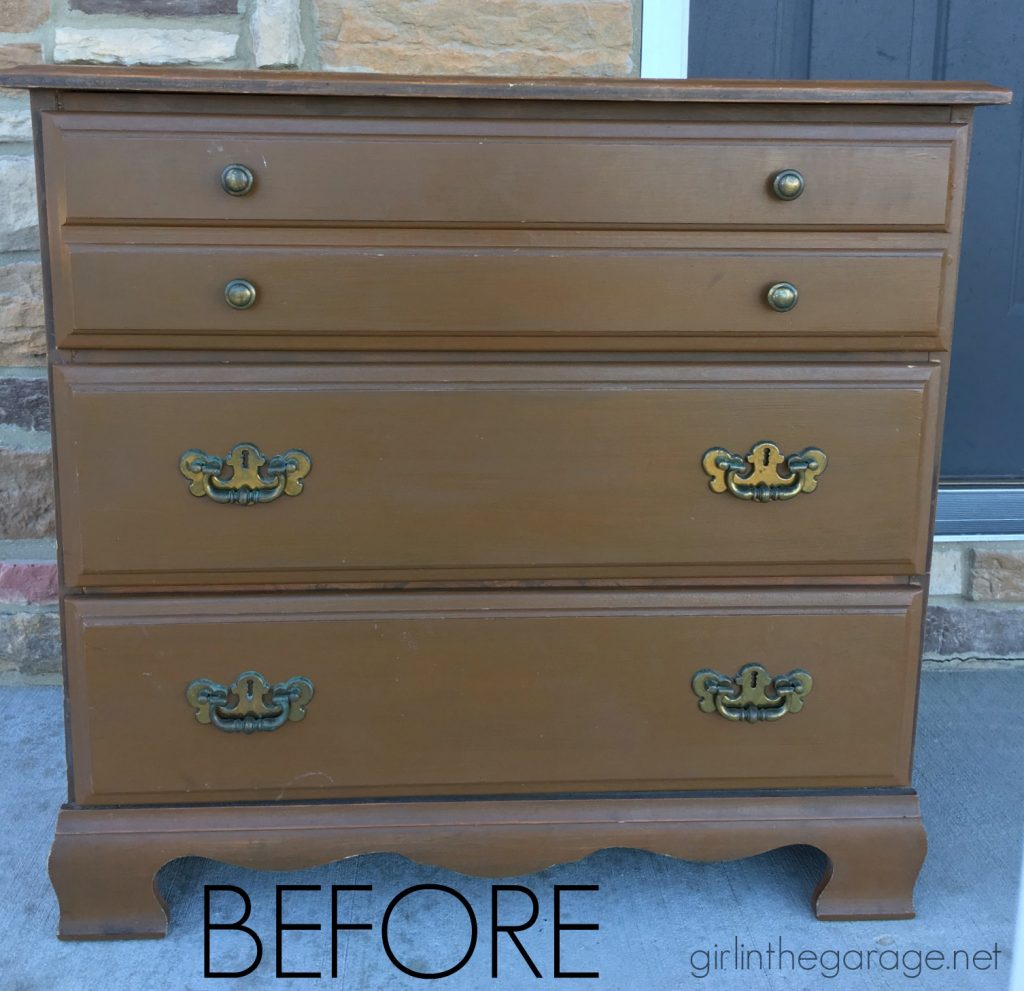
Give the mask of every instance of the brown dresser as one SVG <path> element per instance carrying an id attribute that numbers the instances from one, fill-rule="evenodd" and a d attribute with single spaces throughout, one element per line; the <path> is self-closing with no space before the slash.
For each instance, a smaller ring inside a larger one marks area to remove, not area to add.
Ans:
<path id="1" fill-rule="evenodd" d="M 820 847 L 830 864 L 813 901 L 819 918 L 906 918 L 926 842 L 910 777 L 921 635 L 971 113 L 1010 94 L 981 84 L 853 84 L 432 79 L 37 67 L 5 74 L 0 83 L 32 88 L 49 313 L 66 665 L 69 788 L 50 862 L 65 938 L 162 935 L 167 919 L 153 876 L 171 858 L 195 854 L 253 867 L 292 868 L 380 850 L 487 876 L 518 874 L 620 845 L 702 860 L 738 858 L 796 842 Z"/>

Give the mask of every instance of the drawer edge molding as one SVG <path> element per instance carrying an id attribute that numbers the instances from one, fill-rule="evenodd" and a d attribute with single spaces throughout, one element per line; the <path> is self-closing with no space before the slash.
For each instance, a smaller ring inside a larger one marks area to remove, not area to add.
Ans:
<path id="1" fill-rule="evenodd" d="M 74 800 L 85 805 L 369 798 L 773 788 L 901 787 L 908 785 L 923 589 L 911 586 L 891 588 L 688 590 L 653 592 L 498 592 L 64 598 Z M 694 695 L 693 672 L 711 661 L 720 671 L 741 669 L 750 656 L 802 680 L 801 699 L 811 686 L 798 669 L 813 670 L 814 697 L 802 712 L 752 728 L 709 717 Z M 287 676 L 280 658 L 301 658 L 301 675 L 276 687 L 296 694 L 291 713 L 297 727 L 273 734 L 245 724 L 270 684 L 236 687 L 230 732 L 204 730 L 203 692 L 211 688 L 230 711 L 237 656 L 275 677 Z M 508 752 L 475 751 L 467 740 L 493 732 L 507 740 Z M 856 712 L 844 705 L 851 676 L 868 682 Z M 438 757 L 410 763 L 408 755 L 421 739 L 433 739 Z M 599 745 L 590 739 L 593 724 L 610 727 Z M 548 760 L 551 745 L 564 754 L 557 765 Z M 118 703 L 127 692 L 135 701 L 127 712 Z M 316 684 L 317 701 L 303 713 Z"/>
<path id="2" fill-rule="evenodd" d="M 828 247 L 818 239 L 764 235 L 714 239 L 706 236 L 546 236 L 521 245 L 521 232 L 449 239 L 414 232 L 399 240 L 371 236 L 325 239 L 298 232 L 170 231 L 179 241 L 166 240 L 167 231 L 125 231 L 119 244 L 109 228 L 83 228 L 64 235 L 54 253 L 54 323 L 57 348 L 233 349 L 276 348 L 352 351 L 372 349 L 449 350 L 647 350 L 657 340 L 665 351 L 712 350 L 936 350 L 948 347 L 954 254 L 935 238 L 878 240 L 850 235 Z"/>
<path id="3" fill-rule="evenodd" d="M 966 129 L 957 124 L 910 124 L 897 131 L 883 124 L 790 123 L 502 119 L 425 120 L 379 117 L 184 116 L 45 112 L 41 117 L 49 187 L 60 190 L 64 224 L 91 222 L 331 223 L 338 226 L 437 225 L 522 228 L 768 226 L 948 230 L 952 212 L 945 196 Z M 775 190 L 775 178 L 801 168 L 812 191 L 798 199 Z M 226 195 L 221 176 L 245 159 L 255 181 L 236 183 L 248 195 Z M 701 177 L 700 183 L 678 183 L 679 174 Z"/>
<path id="4" fill-rule="evenodd" d="M 53 377 L 64 579 L 68 587 L 170 586 L 540 580 L 922 574 L 926 563 L 939 364 L 729 364 L 549 362 L 412 365 L 381 363 L 363 365 L 54 366 Z M 200 440 L 208 450 L 225 450 L 245 432 L 276 452 L 298 439 L 316 455 L 317 469 L 301 499 L 282 499 L 253 513 L 231 513 L 231 541 L 224 538 L 225 511 L 162 485 L 142 504 L 93 473 L 69 469 L 75 459 L 98 464 L 109 460 L 111 444 L 133 451 L 135 472 L 169 479 L 183 448 Z M 812 438 L 833 460 L 816 493 L 766 506 L 713 495 L 699 457 L 710 439 L 739 446 L 763 429 L 790 450 Z M 872 504 L 875 530 L 844 536 L 834 521 Z M 826 555 L 821 534 L 836 534 Z"/>

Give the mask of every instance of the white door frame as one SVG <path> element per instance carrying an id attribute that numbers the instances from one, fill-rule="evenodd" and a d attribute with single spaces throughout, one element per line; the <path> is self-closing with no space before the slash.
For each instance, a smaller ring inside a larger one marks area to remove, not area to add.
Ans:
<path id="1" fill-rule="evenodd" d="M 641 47 L 641 69 L 640 74 L 642 78 L 686 78 L 688 68 L 689 0 L 642 0 Z"/>

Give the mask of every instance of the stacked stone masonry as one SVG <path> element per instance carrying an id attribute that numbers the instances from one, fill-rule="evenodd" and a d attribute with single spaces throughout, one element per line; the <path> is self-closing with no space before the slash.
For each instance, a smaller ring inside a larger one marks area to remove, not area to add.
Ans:
<path id="1" fill-rule="evenodd" d="M 0 68 L 39 62 L 172 65 L 436 74 L 578 75 L 634 76 L 640 73 L 640 0 L 188 0 L 0 0 Z M 45 337 L 29 112 L 26 97 L 0 89 L 0 681 L 57 680 L 60 668 L 52 485 L 45 369 Z M 1024 544 L 970 547 L 940 544 L 936 554 L 935 597 L 926 635 L 926 653 L 938 660 L 963 663 L 1024 653 Z"/>

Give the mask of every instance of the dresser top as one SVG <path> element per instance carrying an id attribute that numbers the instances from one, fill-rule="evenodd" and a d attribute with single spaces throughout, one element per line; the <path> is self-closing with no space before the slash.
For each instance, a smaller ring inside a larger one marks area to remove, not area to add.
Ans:
<path id="1" fill-rule="evenodd" d="M 978 82 L 720 80 L 716 79 L 656 80 L 643 79 L 405 76 L 277 71 L 250 71 L 169 68 L 35 65 L 19 67 L 0 74 L 0 85 L 9 87 L 124 92 L 182 92 L 212 94 L 254 94 L 349 97 L 420 97 L 474 99 L 693 102 L 834 104 L 838 103 L 936 105 L 963 104 L 1007 104 L 1013 96 L 1009 90 Z"/>

